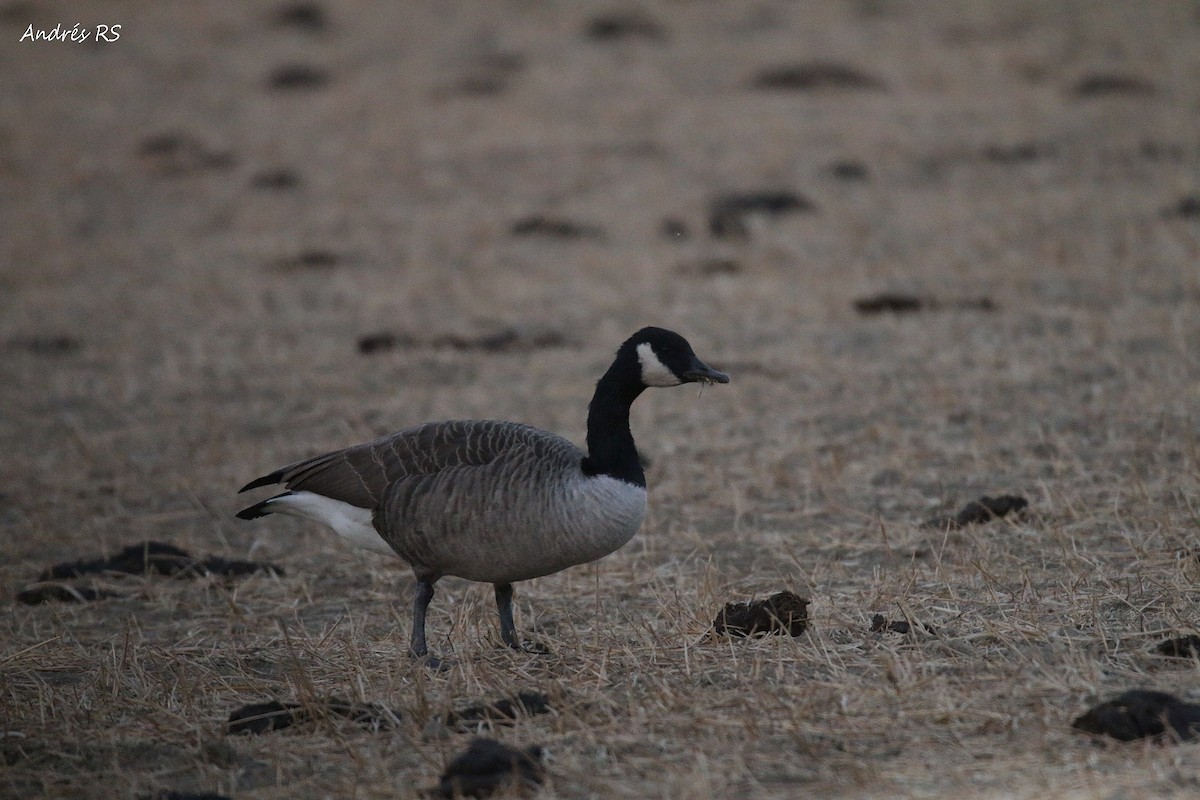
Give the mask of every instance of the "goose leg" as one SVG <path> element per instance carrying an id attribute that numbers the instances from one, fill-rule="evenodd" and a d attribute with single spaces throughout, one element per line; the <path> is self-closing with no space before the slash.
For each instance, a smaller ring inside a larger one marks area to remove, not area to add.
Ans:
<path id="1" fill-rule="evenodd" d="M 413 609 L 413 621 L 409 655 L 415 659 L 426 659 L 427 664 L 434 669 L 442 668 L 442 662 L 437 658 L 429 657 L 425 633 L 425 622 L 427 609 L 434 596 L 433 582 L 418 579 Z"/>
<path id="2" fill-rule="evenodd" d="M 549 651 L 542 645 L 535 643 L 528 645 L 522 644 L 517 635 L 513 617 L 512 606 L 513 588 L 510 583 L 494 584 L 496 603 L 500 618 L 501 636 L 504 644 L 513 649 L 520 651 L 540 654 L 544 654 Z"/>
<path id="3" fill-rule="evenodd" d="M 513 589 L 511 584 L 495 584 L 495 597 L 500 619 L 501 638 L 508 647 L 515 649 L 521 649 L 520 641 L 517 639 L 512 609 L 512 603 Z"/>

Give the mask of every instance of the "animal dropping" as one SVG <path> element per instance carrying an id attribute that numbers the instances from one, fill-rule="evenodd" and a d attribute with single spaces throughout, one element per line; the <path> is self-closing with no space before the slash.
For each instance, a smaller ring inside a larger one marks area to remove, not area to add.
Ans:
<path id="1" fill-rule="evenodd" d="M 467 749 L 452 760 L 441 777 L 438 786 L 430 790 L 430 796 L 445 798 L 464 797 L 488 797 L 498 790 L 513 787 L 525 790 L 535 789 L 543 784 L 545 772 L 542 762 L 542 748 L 534 745 L 521 751 L 492 739 L 477 738 L 472 740 Z"/>
<path id="2" fill-rule="evenodd" d="M 227 728 L 229 734 L 259 734 L 314 722 L 322 718 L 340 717 L 348 719 L 365 728 L 375 732 L 393 729 L 400 719 L 399 713 L 376 704 L 348 701 L 336 698 L 323 698 L 308 704 L 276 701 L 269 701 L 244 705 L 230 713 Z"/>
<path id="3" fill-rule="evenodd" d="M 696 383 L 728 383 L 729 376 L 702 363 L 684 337 L 659 327 L 641 328 L 620 346 L 611 365 L 598 382 L 588 411 L 586 451 L 555 434 L 523 424 L 492 420 L 459 420 L 418 425 L 364 444 L 293 463 L 248 483 L 241 491 L 282 483 L 286 491 L 245 508 L 236 515 L 249 521 L 275 512 L 318 521 L 358 546 L 404 559 L 417 578 L 409 653 L 416 658 L 428 657 L 425 620 L 437 580 L 448 575 L 493 584 L 503 642 L 514 649 L 538 652 L 520 642 L 512 616 L 513 584 L 602 558 L 628 542 L 640 527 L 646 510 L 647 482 L 629 426 L 630 406 L 646 388 Z M 441 666 L 437 658 L 428 658 L 429 666 Z"/>
<path id="4" fill-rule="evenodd" d="M 242 577 L 257 572 L 265 572 L 282 575 L 283 569 L 270 563 L 227 559 L 217 556 L 197 558 L 181 548 L 152 540 L 126 547 L 111 557 L 58 563 L 45 569 L 38 578 L 39 582 L 19 592 L 15 598 L 23 604 L 34 605 L 55 601 L 66 602 L 88 602 L 123 596 L 117 593 L 82 584 L 66 583 L 72 580 L 97 575 L 163 575 L 178 578 L 195 578 L 212 575 L 228 578 Z"/>
<path id="5" fill-rule="evenodd" d="M 870 172 L 867 166 L 861 162 L 852 160 L 842 160 L 834 163 L 829 167 L 830 174 L 837 179 L 845 181 L 867 181 L 870 177 Z"/>
<path id="6" fill-rule="evenodd" d="M 936 631 L 932 626 L 919 622 L 912 623 L 906 620 L 897 620 L 889 621 L 883 614 L 873 614 L 869 632 L 888 632 L 907 635 L 918 632 L 936 636 Z"/>
<path id="7" fill-rule="evenodd" d="M 601 239 L 605 236 L 599 227 L 562 218 L 535 215 L 519 219 L 510 225 L 510 234 L 519 237 L 542 237 L 565 240 L 576 239 Z"/>
<path id="8" fill-rule="evenodd" d="M 49 335 L 47 336 L 37 336 L 17 337 L 9 340 L 4 344 L 8 348 L 20 350 L 40 356 L 53 356 L 70 354 L 79 351 L 82 347 L 82 342 L 74 337 L 63 335 Z"/>
<path id="9" fill-rule="evenodd" d="M 656 20 L 635 12 L 612 12 L 593 18 L 587 23 L 584 34 L 587 38 L 597 41 L 610 41 L 639 39 L 660 42 L 667 38 L 664 28 Z"/>
<path id="10" fill-rule="evenodd" d="M 39 578 L 44 581 L 81 577 L 91 574 L 114 573 L 133 575 L 161 574 L 170 576 L 189 577 L 211 574 L 229 577 L 236 577 L 262 571 L 283 575 L 283 570 L 275 565 L 250 561 L 232 560 L 211 556 L 202 559 L 194 557 L 184 549 L 166 543 L 147 541 L 126 547 L 112 557 L 59 563 L 46 569 Z"/>
<path id="11" fill-rule="evenodd" d="M 268 78 L 268 86 L 274 90 L 311 90 L 320 88 L 329 82 L 330 78 L 328 72 L 321 68 L 306 64 L 288 64 L 275 69 Z"/>
<path id="12" fill-rule="evenodd" d="M 1179 200 L 1176 204 L 1164 212 L 1164 216 L 1168 217 L 1183 218 L 1191 218 L 1200 217 L 1200 195 L 1186 195 Z"/>
<path id="13" fill-rule="evenodd" d="M 547 696 L 543 692 L 529 691 L 522 691 L 510 698 L 505 698 L 486 704 L 479 704 L 451 712 L 446 716 L 445 723 L 447 727 L 460 731 L 471 731 L 482 725 L 501 726 L 511 726 L 522 716 L 531 716 L 549 713 L 551 709 Z"/>
<path id="14" fill-rule="evenodd" d="M 1091 734 L 1104 735 L 1123 741 L 1147 738 L 1162 740 L 1170 738 L 1179 741 L 1191 740 L 1200 735 L 1200 705 L 1185 702 L 1165 692 L 1145 690 L 1130 690 L 1094 707 L 1073 721 L 1071 727 Z"/>
<path id="15" fill-rule="evenodd" d="M 789 591 L 781 591 L 764 600 L 758 600 L 747 603 L 728 603 L 714 619 L 711 634 L 738 637 L 773 634 L 799 636 L 807 629 L 808 619 L 807 608 L 809 601 Z"/>
<path id="16" fill-rule="evenodd" d="M 271 191 L 286 191 L 294 189 L 301 183 L 300 177 L 295 171 L 285 168 L 263 170 L 255 174 L 250 181 L 253 188 Z"/>
<path id="17" fill-rule="evenodd" d="M 896 292 L 882 292 L 878 294 L 857 298 L 853 304 L 855 311 L 862 315 L 869 316 L 887 313 L 899 315 L 925 311 L 956 310 L 991 312 L 996 310 L 996 302 L 989 297 L 964 298 L 945 301 L 935 298 Z"/>
<path id="18" fill-rule="evenodd" d="M 715 198 L 709 205 L 709 232 L 716 239 L 742 239 L 749 236 L 748 218 L 755 216 L 776 217 L 791 214 L 812 212 L 816 209 L 812 202 L 799 194 L 786 190 L 765 190 L 757 191 L 728 193 Z"/>
<path id="19" fill-rule="evenodd" d="M 1028 506 L 1028 501 L 1021 496 L 1009 495 L 995 496 L 984 496 L 968 503 L 956 514 L 933 518 L 925 522 L 923 527 L 941 529 L 957 529 L 977 524 L 983 524 L 1013 514 L 1023 512 Z"/>
<path id="20" fill-rule="evenodd" d="M 1103 73 L 1084 76 L 1075 85 L 1072 90 L 1075 96 L 1081 98 L 1090 98 L 1110 96 L 1153 96 L 1156 92 L 1156 87 L 1152 82 L 1140 76 L 1120 74 Z"/>
<path id="21" fill-rule="evenodd" d="M 318 33 L 325 30 L 329 25 L 327 15 L 323 7 L 315 3 L 305 2 L 299 2 L 279 8 L 274 17 L 274 25 L 283 28 L 290 28 L 310 33 Z"/>
<path id="22" fill-rule="evenodd" d="M 27 605 L 38 605 L 49 602 L 91 602 L 123 596 L 117 593 L 89 586 L 80 586 L 57 583 L 45 583 L 25 588 L 18 592 L 15 597 L 18 602 Z"/>
<path id="23" fill-rule="evenodd" d="M 751 87 L 758 90 L 785 91 L 856 90 L 863 91 L 880 91 L 886 88 L 882 80 L 848 65 L 830 62 L 811 62 L 764 69 L 751 80 Z"/>
<path id="24" fill-rule="evenodd" d="M 1153 649 L 1161 655 L 1172 658 L 1190 659 L 1200 657 L 1200 636 L 1193 634 L 1189 635 L 1170 638 L 1161 642 Z"/>

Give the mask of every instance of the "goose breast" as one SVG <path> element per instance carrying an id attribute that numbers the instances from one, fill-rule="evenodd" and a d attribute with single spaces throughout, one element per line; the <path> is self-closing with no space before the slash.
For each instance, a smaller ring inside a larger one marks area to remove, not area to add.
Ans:
<path id="1" fill-rule="evenodd" d="M 585 454 L 568 441 L 544 431 L 537 436 L 514 443 L 489 463 L 457 465 L 431 473 L 403 477 L 389 485 L 376 512 L 375 526 L 390 546 L 420 574 L 431 576 L 453 575 L 475 581 L 509 583 L 549 574 L 608 555 L 629 541 L 639 529 L 646 511 L 646 489 L 606 475 L 585 475 L 580 466 Z"/>

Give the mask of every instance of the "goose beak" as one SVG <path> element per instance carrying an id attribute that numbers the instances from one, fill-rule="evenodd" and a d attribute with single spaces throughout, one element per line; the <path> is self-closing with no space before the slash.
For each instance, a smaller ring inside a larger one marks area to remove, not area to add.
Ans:
<path id="1" fill-rule="evenodd" d="M 693 358 L 693 362 L 690 368 L 684 373 L 683 378 L 684 382 L 701 382 L 707 384 L 718 383 L 725 384 L 729 383 L 729 376 L 706 365 L 697 358 Z"/>

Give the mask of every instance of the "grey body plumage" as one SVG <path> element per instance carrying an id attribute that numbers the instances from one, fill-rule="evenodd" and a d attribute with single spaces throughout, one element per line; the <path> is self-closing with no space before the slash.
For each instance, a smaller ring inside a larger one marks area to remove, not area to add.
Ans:
<path id="1" fill-rule="evenodd" d="M 425 655 L 424 615 L 436 581 L 446 575 L 495 584 L 503 641 L 518 648 L 511 612 L 511 583 L 553 573 L 610 554 L 628 541 L 640 527 L 646 508 L 646 485 L 628 424 L 629 407 L 644 388 L 696 381 L 728 383 L 728 377 L 700 362 L 684 338 L 659 328 L 644 328 L 624 343 L 598 385 L 588 412 L 588 452 L 555 434 L 519 423 L 490 420 L 462 420 L 423 424 L 353 447 L 297 462 L 247 484 L 241 491 L 281 482 L 289 490 L 244 509 L 237 515 L 246 520 L 276 512 L 318 520 L 361 546 L 398 555 L 411 566 L 418 580 L 411 653 Z"/>

